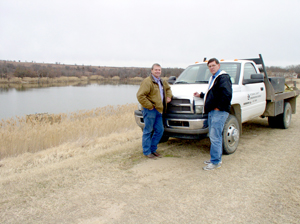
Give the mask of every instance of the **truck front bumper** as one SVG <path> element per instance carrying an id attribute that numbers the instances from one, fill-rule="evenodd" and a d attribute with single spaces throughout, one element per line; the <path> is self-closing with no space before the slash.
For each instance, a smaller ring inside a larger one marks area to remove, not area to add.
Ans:
<path id="1" fill-rule="evenodd" d="M 189 139 L 193 139 L 202 138 L 204 134 L 206 136 L 208 132 L 207 119 L 207 115 L 199 114 L 167 114 L 163 116 L 164 130 L 164 135 L 166 135 L 172 137 Z M 134 112 L 135 118 L 135 120 L 138 126 L 142 129 L 144 128 L 144 124 L 142 112 L 143 111 L 137 110 Z"/>

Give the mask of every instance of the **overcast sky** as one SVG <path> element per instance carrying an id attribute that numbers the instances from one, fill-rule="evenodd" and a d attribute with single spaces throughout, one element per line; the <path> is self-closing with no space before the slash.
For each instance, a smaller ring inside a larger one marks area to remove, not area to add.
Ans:
<path id="1" fill-rule="evenodd" d="M 202 61 L 204 57 L 221 59 L 252 58 L 262 54 L 266 66 L 283 66 L 300 64 L 300 0 L 204 0 L 60 0 L 0 0 L 0 60 L 33 61 L 38 62 L 86 65 L 138 67 L 149 67 L 155 62 L 159 63 L 164 67 L 177 67 L 184 68 L 197 61 Z"/>

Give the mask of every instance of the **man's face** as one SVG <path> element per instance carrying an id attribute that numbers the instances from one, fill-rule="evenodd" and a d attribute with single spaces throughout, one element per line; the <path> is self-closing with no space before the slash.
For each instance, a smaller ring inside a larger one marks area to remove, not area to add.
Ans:
<path id="1" fill-rule="evenodd" d="M 157 78 L 159 78 L 161 74 L 161 67 L 160 66 L 156 66 L 156 64 L 153 68 L 152 70 L 151 68 L 151 71 L 152 75 L 156 77 Z"/>
<path id="2" fill-rule="evenodd" d="M 208 65 L 210 72 L 214 75 L 220 68 L 220 64 L 218 64 L 214 61 L 208 64 Z"/>

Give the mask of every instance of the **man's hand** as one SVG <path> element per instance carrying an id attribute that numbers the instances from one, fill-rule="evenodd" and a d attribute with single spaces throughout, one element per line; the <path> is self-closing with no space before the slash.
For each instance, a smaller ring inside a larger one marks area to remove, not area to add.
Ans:
<path id="1" fill-rule="evenodd" d="M 202 91 L 201 93 L 195 92 L 193 95 L 196 97 L 204 98 L 205 95 Z"/>
<path id="2" fill-rule="evenodd" d="M 167 103 L 171 102 L 171 98 L 169 97 L 167 97 Z"/>
<path id="3" fill-rule="evenodd" d="M 196 91 L 193 95 L 196 97 L 200 97 L 200 94 L 197 92 Z"/>

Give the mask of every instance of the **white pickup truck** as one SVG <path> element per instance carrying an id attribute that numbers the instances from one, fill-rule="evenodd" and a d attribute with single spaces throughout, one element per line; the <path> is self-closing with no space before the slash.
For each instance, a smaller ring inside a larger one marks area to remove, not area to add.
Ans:
<path id="1" fill-rule="evenodd" d="M 242 129 L 242 123 L 246 122 L 257 117 L 268 117 L 269 126 L 287 129 L 290 126 L 292 114 L 296 113 L 296 98 L 300 93 L 295 84 L 287 89 L 285 83 L 285 78 L 281 77 L 268 77 L 261 54 L 258 58 L 250 59 L 220 60 L 220 69 L 226 71 L 231 77 L 233 92 L 230 114 L 225 124 L 223 132 L 223 154 L 230 154 L 236 151 L 239 141 Z M 200 139 L 207 136 L 208 132 L 207 121 L 207 114 L 203 114 L 203 99 L 193 96 L 193 92 L 206 92 L 208 87 L 208 81 L 211 75 L 205 60 L 201 63 L 197 63 L 186 68 L 176 80 L 176 77 L 170 77 L 169 80 L 173 96 L 172 100 L 168 105 L 167 113 L 163 115 L 164 123 L 164 134 L 160 142 L 165 142 L 171 137 L 187 139 Z M 141 104 L 135 112 L 135 119 L 137 124 L 143 129 L 144 127 Z M 261 75 L 260 71 L 264 72 Z"/>

